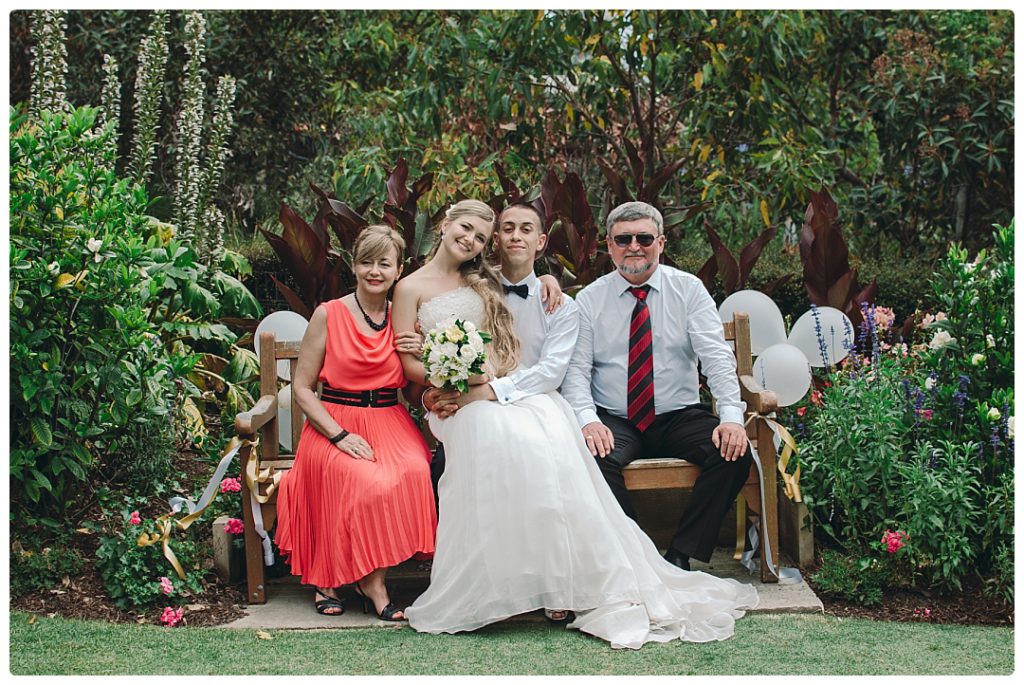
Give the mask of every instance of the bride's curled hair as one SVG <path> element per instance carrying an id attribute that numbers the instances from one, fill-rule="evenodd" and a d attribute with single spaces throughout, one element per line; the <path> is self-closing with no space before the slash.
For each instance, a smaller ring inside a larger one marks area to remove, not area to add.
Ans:
<path id="1" fill-rule="evenodd" d="M 491 364 L 497 377 L 505 376 L 517 367 L 520 354 L 520 343 L 515 333 L 513 316 L 504 303 L 498 272 L 488 261 L 492 243 L 488 241 L 483 251 L 473 259 L 461 264 L 459 270 L 465 283 L 479 294 L 485 303 L 485 318 L 483 329 L 492 334 Z M 446 211 L 445 217 L 438 229 L 440 234 L 448 224 L 461 217 L 468 216 L 480 218 L 494 225 L 497 217 L 491 207 L 480 201 L 468 199 L 456 203 Z M 441 242 L 438 235 L 428 259 L 436 254 Z"/>

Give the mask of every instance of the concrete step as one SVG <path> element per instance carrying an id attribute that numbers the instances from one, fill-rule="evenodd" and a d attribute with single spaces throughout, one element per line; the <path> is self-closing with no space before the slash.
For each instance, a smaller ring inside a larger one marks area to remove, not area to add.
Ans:
<path id="1" fill-rule="evenodd" d="M 378 627 L 385 628 L 406 625 L 382 621 L 371 613 L 364 614 L 359 600 L 349 585 L 342 589 L 346 612 L 340 616 L 323 616 L 316 613 L 313 606 L 313 589 L 300 584 L 295 577 L 290 576 L 267 581 L 267 604 L 248 606 L 245 616 L 222 627 L 238 629 L 314 629 Z M 709 564 L 691 560 L 691 566 L 694 571 L 703 571 L 719 577 L 729 577 L 755 586 L 760 596 L 760 606 L 752 611 L 768 613 L 823 613 L 823 605 L 805 581 L 791 584 L 761 583 L 758 575 L 752 575 L 737 561 L 732 558 L 732 550 L 721 548 L 715 551 Z M 408 561 L 392 570 L 387 578 L 394 602 L 399 606 L 408 606 L 429 585 L 429 572 L 424 562 Z M 512 621 L 545 621 L 541 611 L 537 611 L 508 619 Z M 789 565 L 784 557 L 783 566 Z"/>

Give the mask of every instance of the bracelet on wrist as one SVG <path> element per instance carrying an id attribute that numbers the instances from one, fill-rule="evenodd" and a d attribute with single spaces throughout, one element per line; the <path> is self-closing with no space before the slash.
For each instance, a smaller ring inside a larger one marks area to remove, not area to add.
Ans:
<path id="1" fill-rule="evenodd" d="M 350 434 L 349 431 L 343 429 L 343 430 L 334 436 L 329 438 L 329 442 L 336 445 L 347 436 Z"/>

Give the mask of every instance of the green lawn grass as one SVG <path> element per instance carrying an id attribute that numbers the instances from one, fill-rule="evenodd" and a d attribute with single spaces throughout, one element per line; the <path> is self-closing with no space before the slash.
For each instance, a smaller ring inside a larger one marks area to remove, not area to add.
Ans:
<path id="1" fill-rule="evenodd" d="M 736 635 L 728 641 L 708 644 L 651 644 L 638 651 L 614 650 L 595 638 L 541 623 L 513 622 L 491 626 L 471 634 L 430 636 L 407 628 L 300 631 L 271 631 L 271 640 L 260 639 L 253 630 L 124 625 L 40 617 L 30 624 L 28 614 L 12 613 L 10 623 L 10 670 L 14 675 L 65 674 L 511 674 L 640 674 L 663 675 L 797 674 L 812 675 L 897 674 L 932 675 L 1011 674 L 1013 670 L 1013 628 L 1002 628 L 877 622 L 810 615 L 751 614 L 737 623 Z"/>

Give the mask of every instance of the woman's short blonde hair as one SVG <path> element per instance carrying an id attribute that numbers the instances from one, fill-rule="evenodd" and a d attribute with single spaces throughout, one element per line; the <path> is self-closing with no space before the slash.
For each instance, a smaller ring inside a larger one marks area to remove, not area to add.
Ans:
<path id="1" fill-rule="evenodd" d="M 359 262 L 365 260 L 373 260 L 392 255 L 393 250 L 397 265 L 401 266 L 406 245 L 404 238 L 398 231 L 387 225 L 370 225 L 363 229 L 357 237 L 353 246 L 353 262 Z"/>

